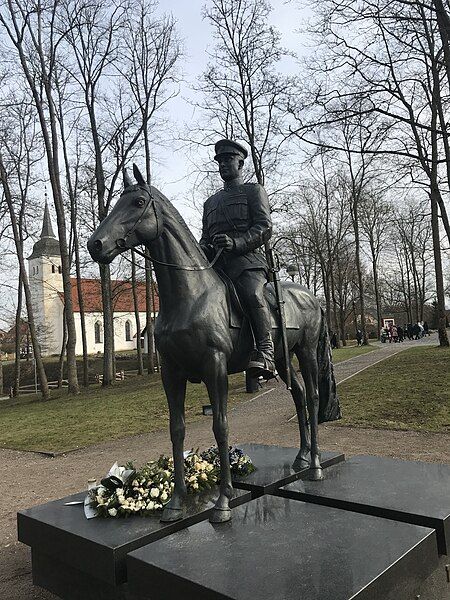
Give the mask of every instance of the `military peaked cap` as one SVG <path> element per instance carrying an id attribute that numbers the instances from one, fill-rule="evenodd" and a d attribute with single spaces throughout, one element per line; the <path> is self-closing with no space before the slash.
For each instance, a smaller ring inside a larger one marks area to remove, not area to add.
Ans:
<path id="1" fill-rule="evenodd" d="M 248 154 L 247 150 L 243 146 L 236 142 L 231 140 L 223 139 L 218 141 L 215 145 L 215 154 L 214 158 L 216 161 L 219 155 L 228 154 L 237 155 L 243 159 L 247 158 Z"/>

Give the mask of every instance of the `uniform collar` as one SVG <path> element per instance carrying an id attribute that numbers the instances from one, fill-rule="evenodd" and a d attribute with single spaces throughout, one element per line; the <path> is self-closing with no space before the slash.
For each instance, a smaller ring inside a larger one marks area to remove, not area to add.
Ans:
<path id="1" fill-rule="evenodd" d="M 237 177 L 237 178 L 233 180 L 228 182 L 224 182 L 224 190 L 227 191 L 231 191 L 243 185 L 243 178 L 241 177 Z"/>

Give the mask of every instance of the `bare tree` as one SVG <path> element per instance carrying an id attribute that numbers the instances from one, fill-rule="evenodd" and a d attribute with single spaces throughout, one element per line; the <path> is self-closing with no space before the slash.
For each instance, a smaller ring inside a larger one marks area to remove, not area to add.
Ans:
<path id="1" fill-rule="evenodd" d="M 219 136 L 245 140 L 250 147 L 250 159 L 256 179 L 263 186 L 266 182 L 266 172 L 271 174 L 269 194 L 272 209 L 278 209 L 285 198 L 280 192 L 287 184 L 283 171 L 283 164 L 280 146 L 285 139 L 281 133 L 283 120 L 286 114 L 286 102 L 282 102 L 292 87 L 292 79 L 281 75 L 276 69 L 278 62 L 289 53 L 281 47 L 280 35 L 269 22 L 271 7 L 267 0 L 238 0 L 231 2 L 224 0 L 210 0 L 203 14 L 212 27 L 215 45 L 210 57 L 211 61 L 200 81 L 199 89 L 205 97 L 200 107 L 207 125 L 199 125 L 200 138 L 195 141 L 202 145 L 212 145 Z M 289 181 L 293 178 L 290 172 Z"/>
<path id="2" fill-rule="evenodd" d="M 0 151 L 0 180 L 3 187 L 5 200 L 8 207 L 11 225 L 13 233 L 17 256 L 20 268 L 20 275 L 24 290 L 26 302 L 28 321 L 33 348 L 34 357 L 39 380 L 41 393 L 44 400 L 48 398 L 49 391 L 47 379 L 44 366 L 42 359 L 34 318 L 33 305 L 24 258 L 23 247 L 15 210 L 12 191 L 9 182 L 8 174 L 4 162 L 2 153 Z"/>
<path id="3" fill-rule="evenodd" d="M 383 325 L 381 301 L 379 287 L 379 264 L 382 250 L 386 245 L 389 226 L 393 211 L 392 206 L 384 200 L 383 196 L 375 192 L 371 192 L 364 196 L 362 200 L 361 211 L 361 225 L 363 233 L 369 245 L 373 279 L 378 328 L 380 330 Z M 390 232 L 395 236 L 396 219 L 394 222 Z"/>
<path id="4" fill-rule="evenodd" d="M 19 60 L 20 67 L 32 97 L 38 116 L 46 154 L 48 172 L 56 211 L 61 259 L 67 333 L 67 352 L 68 388 L 70 393 L 79 393 L 75 352 L 76 334 L 71 291 L 70 270 L 70 260 L 66 235 L 66 220 L 60 176 L 59 159 L 59 138 L 53 91 L 53 79 L 59 45 L 61 40 L 54 27 L 58 3 L 43 4 L 40 0 L 36 3 L 28 0 L 7 0 L 0 14 L 0 24 Z"/>
<path id="5" fill-rule="evenodd" d="M 355 3 L 350 0 L 325 0 L 319 10 L 320 16 L 316 30 L 323 41 L 314 70 L 318 83 L 313 93 L 314 109 L 292 130 L 306 142 L 316 143 L 309 135 L 317 124 L 356 123 L 369 115 L 377 115 L 383 119 L 386 134 L 382 145 L 375 148 L 362 148 L 357 145 L 330 144 L 333 148 L 355 155 L 362 153 L 390 157 L 405 176 L 428 187 L 433 228 L 436 286 L 440 315 L 439 337 L 441 345 L 449 345 L 444 322 L 444 302 L 439 219 L 450 241 L 450 229 L 446 207 L 442 194 L 443 185 L 448 189 L 450 148 L 445 116 L 449 100 L 449 89 L 444 87 L 442 56 L 449 52 L 440 43 L 435 11 L 432 6 L 421 2 L 371 0 Z M 364 36 L 359 35 L 364 27 Z"/>

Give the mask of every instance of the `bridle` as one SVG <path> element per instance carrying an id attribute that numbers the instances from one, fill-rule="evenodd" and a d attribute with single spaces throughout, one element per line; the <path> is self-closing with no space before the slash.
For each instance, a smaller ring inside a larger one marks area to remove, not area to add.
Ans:
<path id="1" fill-rule="evenodd" d="M 152 257 L 149 252 L 146 254 L 136 248 L 137 247 L 127 246 L 127 239 L 131 236 L 142 221 L 146 212 L 151 204 L 154 212 L 156 224 L 156 239 L 162 234 L 164 227 L 162 212 L 161 208 L 157 204 L 153 195 L 148 187 L 137 184 L 123 193 L 130 193 L 138 189 L 143 189 L 147 193 L 148 197 L 143 206 L 141 213 L 132 227 L 123 238 L 118 238 L 115 243 L 120 250 L 132 249 L 136 253 L 146 259 L 148 259 L 157 264 L 180 270 L 191 271 L 203 271 L 212 268 L 220 257 L 224 248 L 219 248 L 212 262 L 204 266 L 193 266 L 181 265 L 160 261 Z M 126 256 L 124 259 L 129 260 Z"/>

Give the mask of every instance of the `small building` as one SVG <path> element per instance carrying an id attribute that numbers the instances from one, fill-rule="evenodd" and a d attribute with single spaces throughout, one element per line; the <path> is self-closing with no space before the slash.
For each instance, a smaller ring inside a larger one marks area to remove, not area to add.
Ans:
<path id="1" fill-rule="evenodd" d="M 46 203 L 40 239 L 34 244 L 32 253 L 29 258 L 29 280 L 38 337 L 43 356 L 56 355 L 60 353 L 63 341 L 64 313 L 64 300 L 61 261 L 59 243 L 53 232 L 48 206 Z M 134 350 L 141 337 L 137 332 L 131 281 L 114 280 L 112 285 L 115 351 Z M 84 307 L 88 354 L 103 353 L 103 321 L 101 283 L 99 279 L 81 279 L 80 284 Z M 76 278 L 71 278 L 72 298 L 76 330 L 76 354 L 82 355 L 81 319 L 79 297 Z M 141 326 L 141 330 L 145 327 L 146 317 L 146 300 L 145 283 L 139 282 L 137 286 L 137 301 Z M 157 314 L 159 305 L 157 295 L 155 290 L 155 307 L 151 307 L 153 317 Z"/>

